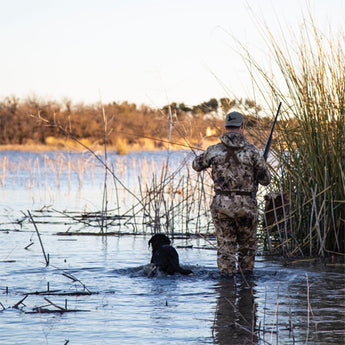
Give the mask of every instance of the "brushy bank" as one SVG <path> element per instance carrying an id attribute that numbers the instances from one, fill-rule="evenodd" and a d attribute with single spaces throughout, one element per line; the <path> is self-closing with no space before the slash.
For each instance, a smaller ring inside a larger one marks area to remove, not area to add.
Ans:
<path id="1" fill-rule="evenodd" d="M 263 117 L 259 119 L 256 115 L 260 108 L 255 102 L 248 100 L 212 99 L 199 105 L 188 107 L 182 103 L 180 104 L 172 103 L 160 109 L 154 109 L 144 105 L 139 106 L 127 102 L 89 105 L 73 105 L 69 100 L 62 103 L 54 101 L 44 101 L 37 98 L 30 98 L 22 100 L 12 96 L 0 101 L 0 144 L 1 148 L 18 147 L 23 148 L 36 146 L 41 148 L 54 149 L 81 149 L 75 139 L 94 149 L 101 147 L 105 144 L 121 153 L 126 153 L 131 150 L 143 149 L 147 150 L 173 148 L 187 149 L 191 146 L 203 147 L 205 140 L 212 140 L 219 136 L 223 130 L 224 115 L 231 109 L 240 107 L 245 110 L 248 117 L 248 127 L 266 127 L 270 119 Z"/>

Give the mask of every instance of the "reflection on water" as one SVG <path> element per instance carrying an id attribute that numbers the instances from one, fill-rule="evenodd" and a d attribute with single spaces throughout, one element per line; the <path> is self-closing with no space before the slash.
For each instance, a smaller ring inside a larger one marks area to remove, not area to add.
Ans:
<path id="1" fill-rule="evenodd" d="M 107 210 L 120 215 L 135 215 L 140 223 L 140 217 L 148 217 L 143 222 L 152 223 L 154 219 L 158 221 L 166 220 L 172 226 L 185 228 L 191 223 L 189 217 L 193 218 L 191 208 L 197 205 L 192 200 L 197 197 L 196 192 L 190 193 L 193 188 L 189 172 L 190 166 L 188 162 L 192 156 L 192 152 L 184 151 L 135 152 L 122 156 L 108 151 L 108 165 L 113 175 L 108 170 L 106 182 L 104 168 L 97 158 L 89 153 L 57 152 L 46 152 L 42 153 L 11 151 L 0 151 L 0 208 L 5 209 L 8 216 L 12 216 L 13 211 L 22 211 L 28 209 L 40 209 L 44 207 L 53 207 L 59 210 L 67 210 L 71 212 L 98 212 L 104 208 L 105 203 L 102 195 L 106 195 Z M 157 195 L 157 191 L 163 195 L 154 200 L 152 195 Z M 163 217 L 157 217 L 158 213 L 164 213 Z M 98 156 L 103 160 L 101 151 Z M 207 194 L 207 189 L 202 192 Z M 185 207 L 188 200 L 189 206 Z"/>
<path id="2" fill-rule="evenodd" d="M 220 345 L 257 344 L 258 339 L 256 333 L 257 329 L 256 322 L 256 309 L 254 283 L 249 280 L 236 284 L 235 280 L 230 279 L 228 280 L 222 280 L 217 284 L 215 289 L 217 296 L 217 306 L 214 326 L 216 343 Z"/>

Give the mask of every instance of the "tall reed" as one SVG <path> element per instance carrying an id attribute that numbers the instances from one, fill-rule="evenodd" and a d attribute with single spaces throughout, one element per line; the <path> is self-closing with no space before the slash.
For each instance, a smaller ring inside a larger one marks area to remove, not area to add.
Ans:
<path id="1" fill-rule="evenodd" d="M 299 43 L 293 47 L 286 37 L 281 43 L 266 27 L 264 33 L 278 71 L 275 78 L 261 66 L 243 46 L 248 64 L 256 69 L 256 84 L 263 83 L 265 90 L 269 90 L 270 96 L 266 96 L 267 103 L 283 103 L 283 110 L 273 154 L 276 162 L 275 169 L 276 173 L 273 180 L 273 188 L 277 191 L 284 190 L 290 197 L 290 218 L 288 230 L 290 255 L 301 251 L 305 254 L 323 256 L 329 253 L 345 253 L 345 66 L 344 35 L 327 37 L 318 29 L 311 15 L 301 28 Z M 286 242 L 286 237 L 280 240 Z"/>

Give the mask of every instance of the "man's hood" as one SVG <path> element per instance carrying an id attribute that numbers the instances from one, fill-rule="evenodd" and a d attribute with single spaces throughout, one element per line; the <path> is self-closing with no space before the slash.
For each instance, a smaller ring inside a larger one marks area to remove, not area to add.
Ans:
<path id="1" fill-rule="evenodd" d="M 246 140 L 243 134 L 232 132 L 228 132 L 226 133 L 220 137 L 221 142 L 227 147 L 236 148 L 236 149 L 241 148 L 242 148 L 245 146 Z"/>

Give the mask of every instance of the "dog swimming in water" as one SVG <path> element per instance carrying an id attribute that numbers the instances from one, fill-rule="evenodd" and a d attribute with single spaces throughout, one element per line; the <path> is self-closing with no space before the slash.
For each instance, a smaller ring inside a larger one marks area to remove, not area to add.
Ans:
<path id="1" fill-rule="evenodd" d="M 152 276 L 158 271 L 163 272 L 172 275 L 176 272 L 187 275 L 193 272 L 188 269 L 183 269 L 179 264 L 179 257 L 177 252 L 173 246 L 171 246 L 171 242 L 169 238 L 164 234 L 159 233 L 152 236 L 148 243 L 149 247 L 152 246 L 151 268 L 151 272 L 147 275 Z"/>

